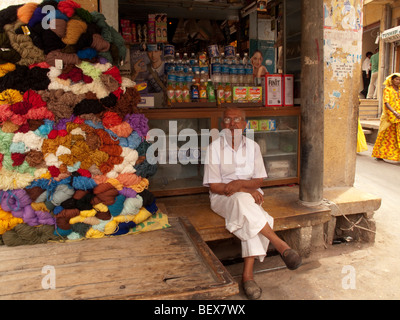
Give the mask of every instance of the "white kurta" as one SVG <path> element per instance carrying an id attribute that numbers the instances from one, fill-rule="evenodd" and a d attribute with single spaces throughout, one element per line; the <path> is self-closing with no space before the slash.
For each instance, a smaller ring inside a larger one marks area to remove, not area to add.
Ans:
<path id="1" fill-rule="evenodd" d="M 259 233 L 267 222 L 273 229 L 273 218 L 263 209 L 261 205 L 256 204 L 254 198 L 248 193 L 242 192 L 238 192 L 229 197 L 224 195 L 215 194 L 210 191 L 210 197 L 211 209 L 218 214 L 225 218 L 225 224 L 227 229 L 241 240 L 242 248 L 242 257 L 257 256 L 261 262 L 265 258 L 269 243 L 268 239 Z M 265 168 L 259 145 L 246 137 L 242 137 L 242 141 L 235 151 L 222 136 L 210 144 L 207 149 L 204 171 L 203 185 L 208 187 L 210 183 L 228 183 L 234 180 L 248 180 L 258 178 L 266 178 L 267 174 Z M 262 189 L 258 190 L 263 194 Z"/>

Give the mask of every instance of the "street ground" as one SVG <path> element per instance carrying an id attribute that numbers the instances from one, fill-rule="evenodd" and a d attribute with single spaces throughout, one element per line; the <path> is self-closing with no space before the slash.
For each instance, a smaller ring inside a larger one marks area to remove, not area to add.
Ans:
<path id="1" fill-rule="evenodd" d="M 303 264 L 299 269 L 292 271 L 286 269 L 279 256 L 267 257 L 262 264 L 256 261 L 256 269 L 255 280 L 263 289 L 261 300 L 400 300 L 400 275 L 398 271 L 400 262 L 400 199 L 399 195 L 400 179 L 400 163 L 377 161 L 371 157 L 372 145 L 369 145 L 369 150 L 358 154 L 355 182 L 354 187 L 375 195 L 382 199 L 381 207 L 375 213 L 374 217 L 377 231 L 375 243 L 371 244 L 352 242 L 338 244 L 330 246 L 325 250 L 312 253 L 309 258 L 303 260 Z M 225 266 L 240 284 L 241 278 L 242 263 Z M 240 293 L 228 299 L 242 300 L 246 298 L 240 285 Z"/>

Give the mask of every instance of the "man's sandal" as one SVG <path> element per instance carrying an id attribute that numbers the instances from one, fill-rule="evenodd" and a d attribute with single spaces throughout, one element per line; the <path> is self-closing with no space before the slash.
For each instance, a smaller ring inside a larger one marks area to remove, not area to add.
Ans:
<path id="1" fill-rule="evenodd" d="M 302 263 L 302 259 L 298 253 L 295 250 L 291 249 L 286 249 L 281 256 L 281 257 L 284 262 L 289 270 L 294 270 L 298 268 L 301 264 Z"/>
<path id="2" fill-rule="evenodd" d="M 259 299 L 261 296 L 262 290 L 257 284 L 254 280 L 248 280 L 243 283 L 244 294 L 245 293 L 248 299 L 253 300 Z"/>

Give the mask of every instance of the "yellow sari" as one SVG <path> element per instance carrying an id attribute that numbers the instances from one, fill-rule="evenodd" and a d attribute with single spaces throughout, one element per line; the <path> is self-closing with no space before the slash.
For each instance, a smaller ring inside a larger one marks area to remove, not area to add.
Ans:
<path id="1" fill-rule="evenodd" d="M 395 111 L 400 112 L 400 92 L 397 92 L 393 87 L 391 81 L 393 74 L 388 77 L 384 83 L 385 87 L 383 94 L 383 109 L 380 121 L 380 125 L 377 138 L 373 149 L 372 156 L 373 157 L 396 161 L 400 161 L 400 121 L 385 105 L 386 101 Z M 394 74 L 396 75 L 400 77 L 400 74 Z"/>

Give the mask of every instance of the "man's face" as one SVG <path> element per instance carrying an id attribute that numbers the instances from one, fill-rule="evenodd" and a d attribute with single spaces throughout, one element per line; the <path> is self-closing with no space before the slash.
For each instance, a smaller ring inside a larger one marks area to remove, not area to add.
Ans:
<path id="1" fill-rule="evenodd" d="M 232 136 L 239 135 L 241 135 L 246 127 L 246 123 L 242 111 L 237 109 L 229 109 L 224 112 L 223 119 L 223 128 L 225 129 L 229 129 Z"/>

